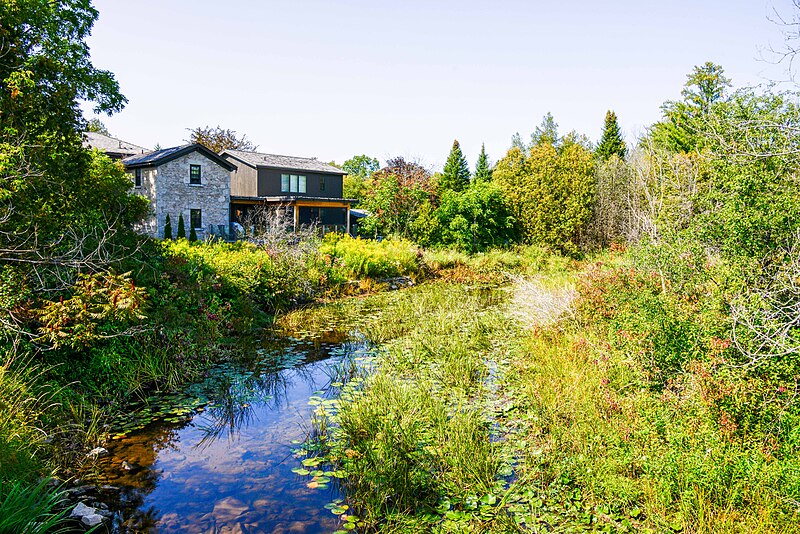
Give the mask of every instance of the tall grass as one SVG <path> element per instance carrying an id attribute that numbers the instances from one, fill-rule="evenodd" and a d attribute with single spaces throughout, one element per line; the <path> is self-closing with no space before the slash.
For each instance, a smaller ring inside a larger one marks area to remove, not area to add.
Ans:
<path id="1" fill-rule="evenodd" d="M 44 480 L 32 486 L 20 482 L 6 483 L 0 483 L 0 534 L 58 534 L 72 531 L 67 522 L 68 509 L 63 509 L 63 494 L 60 490 L 50 488 Z"/>

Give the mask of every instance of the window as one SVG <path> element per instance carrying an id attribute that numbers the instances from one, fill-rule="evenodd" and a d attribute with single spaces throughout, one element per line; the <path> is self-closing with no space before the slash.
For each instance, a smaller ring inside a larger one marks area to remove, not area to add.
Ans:
<path id="1" fill-rule="evenodd" d="M 190 209 L 190 217 L 191 227 L 197 229 L 202 229 L 202 218 L 201 209 Z"/>
<path id="2" fill-rule="evenodd" d="M 195 185 L 201 185 L 201 166 L 192 164 L 190 166 L 190 178 L 189 183 Z"/>
<path id="3" fill-rule="evenodd" d="M 322 176 L 320 178 L 320 186 L 319 188 L 320 192 L 324 192 L 326 184 L 325 183 L 325 178 L 326 177 Z"/>
<path id="4" fill-rule="evenodd" d="M 300 175 L 281 174 L 281 192 L 306 193 L 307 187 L 306 188 L 307 182 L 306 176 Z"/>
<path id="5" fill-rule="evenodd" d="M 142 169 L 138 168 L 134 170 L 134 183 L 135 187 L 142 187 Z"/>

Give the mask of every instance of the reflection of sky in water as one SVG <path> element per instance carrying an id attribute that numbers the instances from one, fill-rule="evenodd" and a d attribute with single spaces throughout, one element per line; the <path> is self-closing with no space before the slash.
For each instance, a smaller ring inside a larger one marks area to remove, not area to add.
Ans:
<path id="1" fill-rule="evenodd" d="M 322 507 L 340 494 L 334 486 L 326 490 L 305 488 L 305 479 L 291 472 L 300 462 L 292 456 L 292 440 L 305 438 L 312 407 L 308 405 L 309 396 L 329 385 L 331 368 L 343 358 L 341 349 L 362 350 L 358 345 L 318 346 L 306 354 L 311 362 L 277 372 L 256 371 L 228 377 L 223 391 L 210 392 L 214 402 L 182 428 L 175 425 L 153 425 L 109 447 L 111 455 L 103 464 L 106 483 L 125 487 L 121 500 L 124 506 L 123 518 L 148 532 L 330 532 L 336 529 L 339 520 Z M 129 471 L 122 469 L 123 460 L 134 467 Z"/>

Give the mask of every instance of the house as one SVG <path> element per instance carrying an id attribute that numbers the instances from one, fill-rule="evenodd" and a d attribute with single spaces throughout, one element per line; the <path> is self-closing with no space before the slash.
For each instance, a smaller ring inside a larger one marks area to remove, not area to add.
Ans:
<path id="1" fill-rule="evenodd" d="M 88 148 L 97 149 L 104 153 L 114 160 L 120 160 L 127 157 L 149 153 L 151 150 L 110 136 L 95 132 L 84 132 L 84 146 Z"/>
<path id="2" fill-rule="evenodd" d="M 231 172 L 230 187 L 230 210 L 231 222 L 245 223 L 250 213 L 258 206 L 288 209 L 292 217 L 295 228 L 305 225 L 317 224 L 325 230 L 350 231 L 350 208 L 357 200 L 343 198 L 343 176 L 347 173 L 335 166 L 321 162 L 315 158 L 304 158 L 235 150 L 224 150 L 220 156 L 238 167 Z"/>
<path id="3" fill-rule="evenodd" d="M 188 144 L 124 158 L 122 162 L 134 183 L 134 191 L 150 200 L 151 214 L 141 225 L 139 230 L 153 237 L 163 238 L 166 216 L 170 215 L 173 229 L 177 229 L 179 216 L 183 214 L 187 236 L 193 226 L 199 239 L 215 234 L 227 235 L 230 219 L 229 211 L 231 187 L 231 173 L 236 172 L 237 166 L 200 144 Z"/>

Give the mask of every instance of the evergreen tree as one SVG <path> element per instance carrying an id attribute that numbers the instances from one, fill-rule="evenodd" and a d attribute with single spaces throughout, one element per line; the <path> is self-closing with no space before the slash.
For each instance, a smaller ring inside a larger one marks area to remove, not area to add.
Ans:
<path id="1" fill-rule="evenodd" d="M 170 240 L 173 238 L 171 221 L 169 213 L 168 215 L 167 213 L 166 217 L 164 229 L 164 239 L 166 240 Z"/>
<path id="2" fill-rule="evenodd" d="M 439 183 L 439 187 L 441 191 L 449 190 L 458 191 L 463 191 L 469 185 L 470 173 L 468 163 L 462 152 L 458 141 L 455 140 L 444 167 Z"/>
<path id="3" fill-rule="evenodd" d="M 190 225 L 189 241 L 191 242 L 195 242 L 199 239 L 198 238 L 194 225 Z"/>
<path id="4" fill-rule="evenodd" d="M 554 120 L 552 115 L 549 111 L 543 118 L 540 124 L 531 135 L 532 146 L 547 144 L 554 146 L 558 145 L 560 140 L 558 136 L 558 125 Z"/>
<path id="5" fill-rule="evenodd" d="M 484 182 L 482 183 L 490 182 L 492 177 L 492 171 L 489 165 L 488 157 L 485 151 L 485 145 L 482 143 L 482 149 L 476 164 L 474 178 L 476 182 Z"/>
<path id="6" fill-rule="evenodd" d="M 520 135 L 517 131 L 512 137 L 511 148 L 519 148 L 521 151 L 526 152 L 527 148 Z"/>
<path id="7" fill-rule="evenodd" d="M 624 140 L 622 138 L 616 115 L 613 111 L 609 110 L 606 114 L 604 127 L 601 139 L 596 149 L 595 153 L 597 157 L 604 161 L 608 160 L 613 155 L 617 155 L 620 159 L 624 159 L 626 154 L 626 148 Z"/>
<path id="8" fill-rule="evenodd" d="M 182 213 L 179 216 L 177 232 L 176 237 L 177 239 L 186 238 L 186 234 L 185 225 L 184 219 Z"/>

